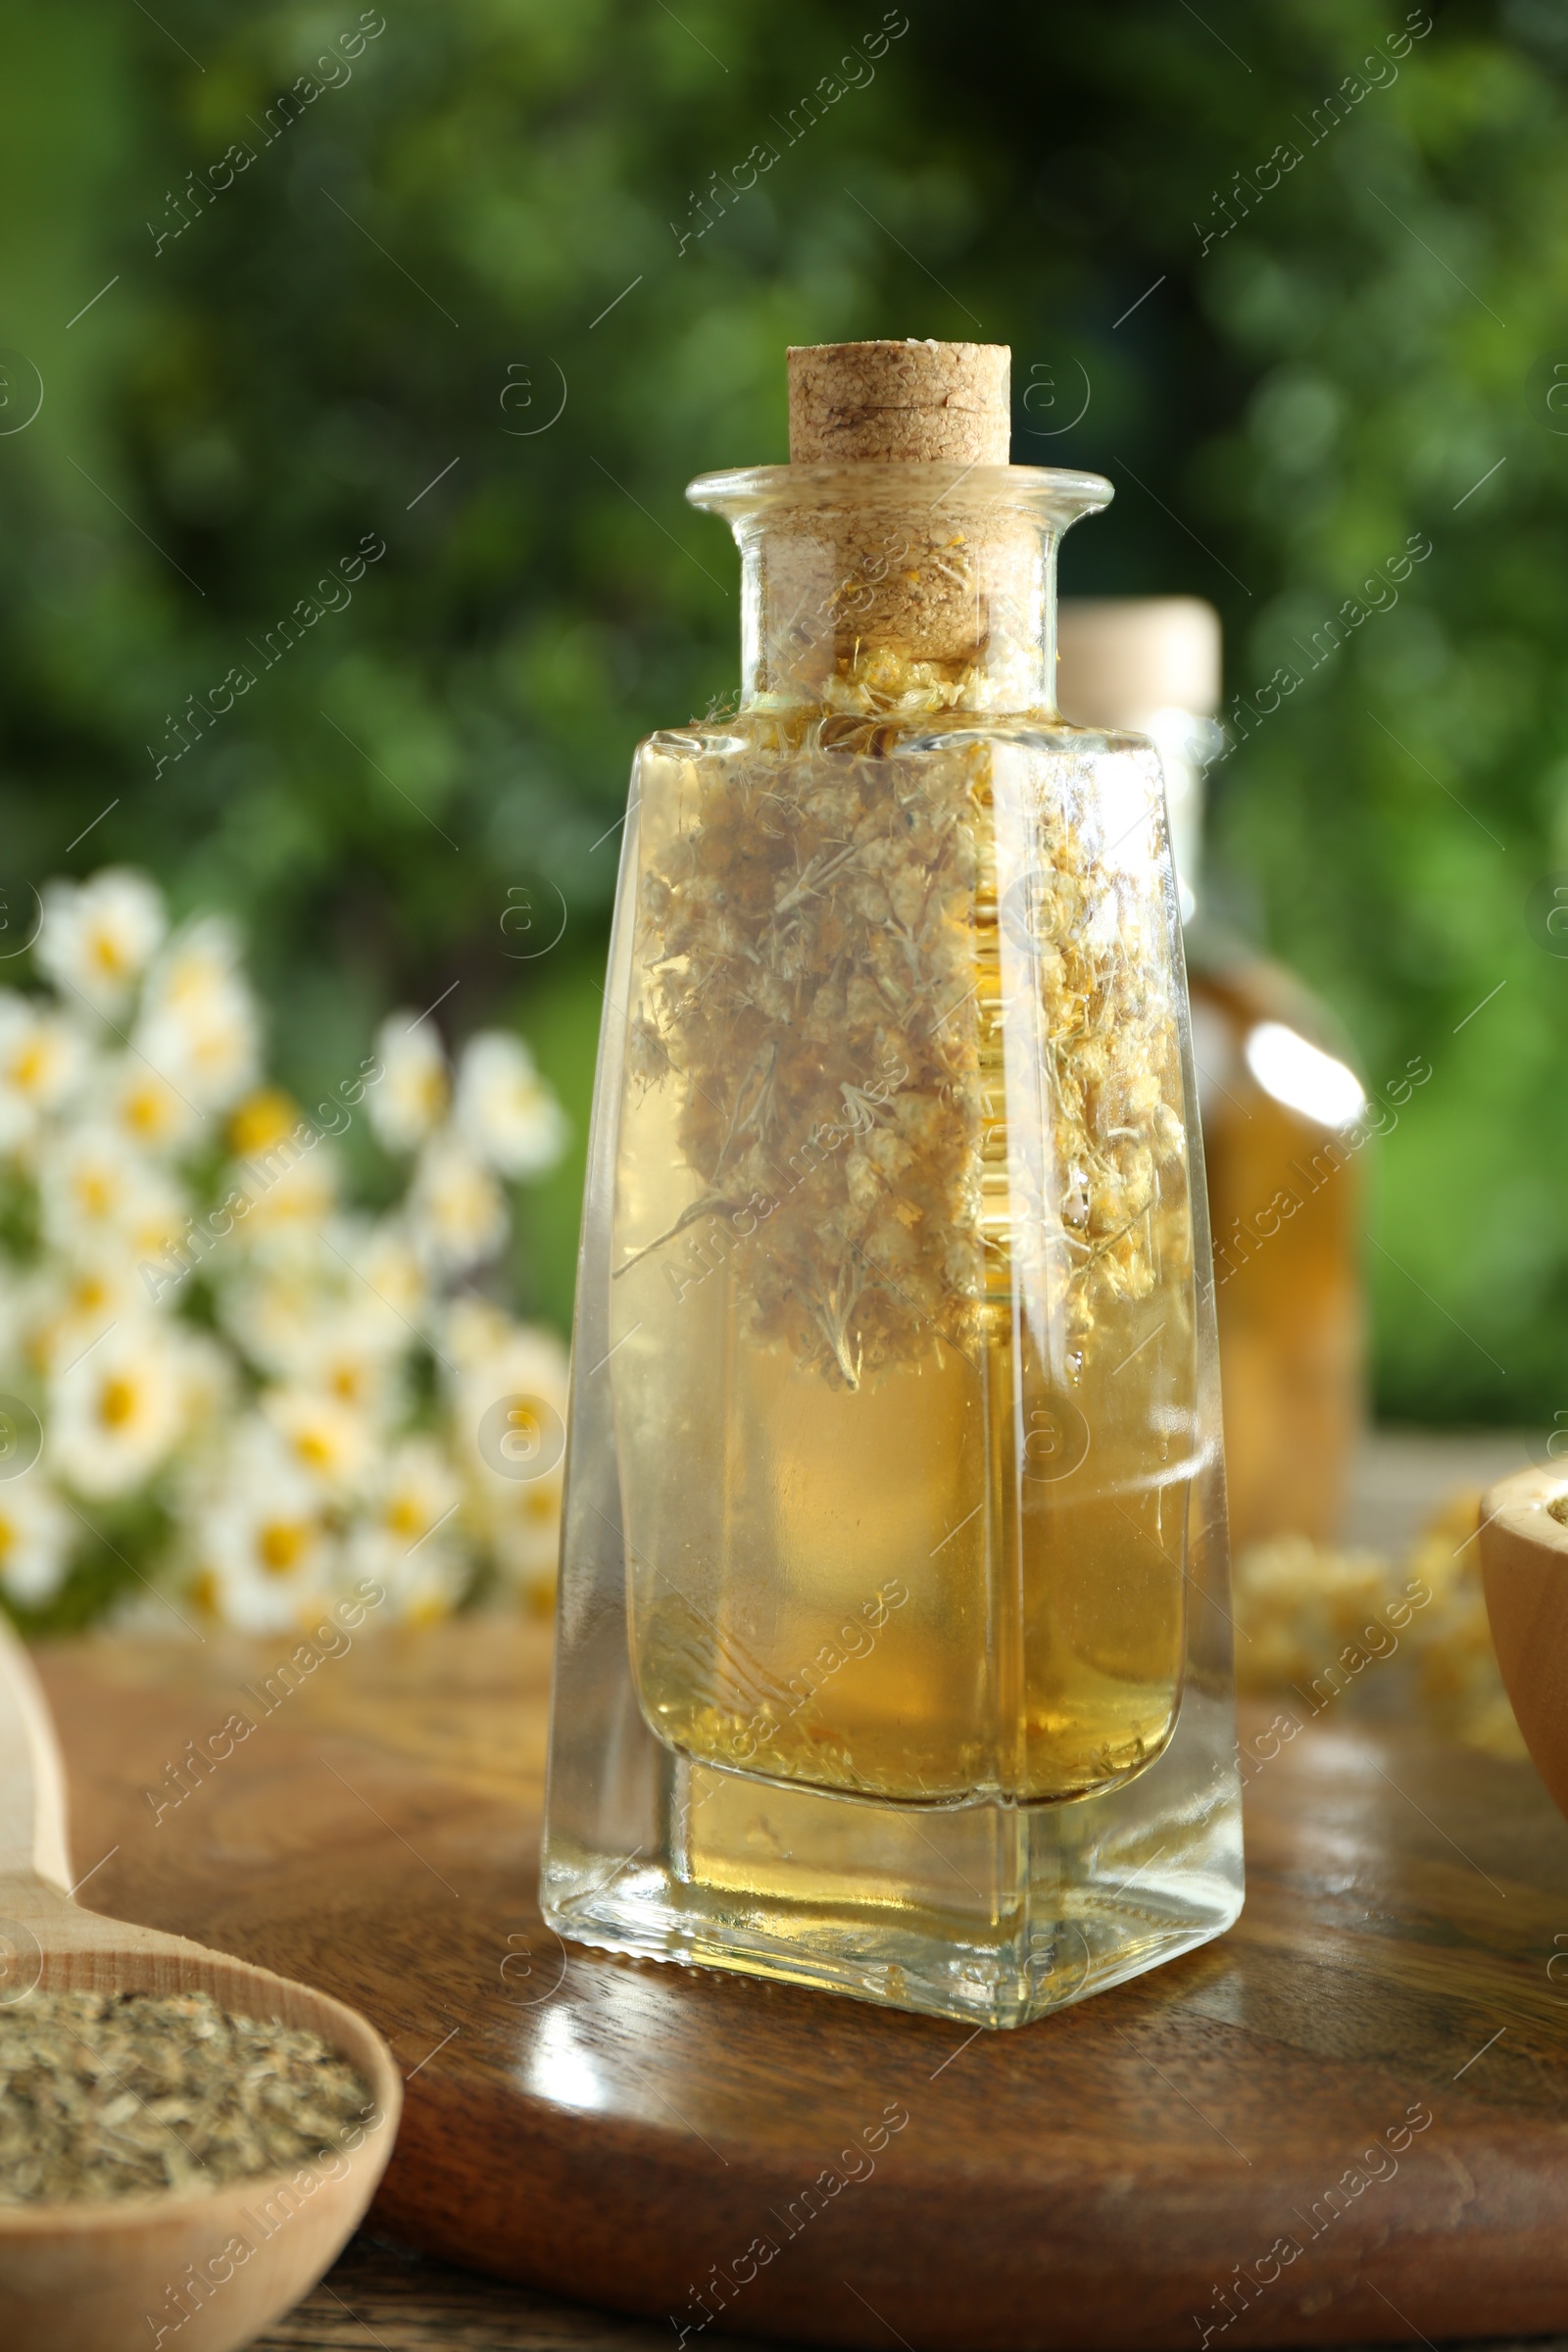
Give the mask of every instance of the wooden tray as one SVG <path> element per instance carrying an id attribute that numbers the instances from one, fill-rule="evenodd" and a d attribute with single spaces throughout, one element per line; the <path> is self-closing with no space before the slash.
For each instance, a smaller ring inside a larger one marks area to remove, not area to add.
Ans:
<path id="1" fill-rule="evenodd" d="M 588 2301 L 670 2319 L 672 2343 L 749 2332 L 875 2347 L 1139 2347 L 1396 2341 L 1568 2328 L 1568 1834 L 1533 1772 L 1331 1714 L 1284 1745 L 1250 1721 L 1249 1906 L 1219 1943 L 1032 2028 L 992 2035 L 823 1995 L 564 1949 L 540 1924 L 534 1900 L 549 1652 L 544 1629 L 481 1624 L 363 1639 L 279 1697 L 281 1645 L 62 1645 L 40 1656 L 73 1769 L 74 1847 L 84 1899 L 305 1978 L 364 2009 L 393 2043 L 409 2079 L 404 2130 L 374 2212 L 399 2236 L 431 2252 Z M 241 1743 L 222 1728 L 234 1711 L 255 1720 Z"/>

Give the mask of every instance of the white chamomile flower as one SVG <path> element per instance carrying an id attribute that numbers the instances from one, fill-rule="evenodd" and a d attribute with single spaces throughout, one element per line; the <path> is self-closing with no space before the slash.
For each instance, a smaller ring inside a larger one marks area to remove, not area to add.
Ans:
<path id="1" fill-rule="evenodd" d="M 46 1442 L 50 1464 L 63 1482 L 84 1495 L 108 1497 L 133 1492 L 158 1471 L 189 1428 L 193 1402 L 186 1337 L 165 1320 L 148 1318 L 120 1324 L 51 1381 Z"/>
<path id="2" fill-rule="evenodd" d="M 488 1298 L 466 1293 L 450 1301 L 440 1321 L 440 1352 L 443 1360 L 459 1374 L 482 1369 L 500 1356 L 516 1327 L 503 1309 Z"/>
<path id="3" fill-rule="evenodd" d="M 492 1512 L 488 1530 L 491 1552 L 502 1580 L 533 1608 L 542 1612 L 549 1604 L 555 1590 L 561 1544 L 561 1498 L 559 1487 L 541 1483 L 520 1486 L 508 1505 Z"/>
<path id="4" fill-rule="evenodd" d="M 183 1151 L 198 1139 L 204 1124 L 202 1109 L 178 1084 L 140 1053 L 126 1053 L 99 1065 L 92 1088 L 95 1111 L 106 1126 L 134 1148 L 160 1154 Z"/>
<path id="5" fill-rule="evenodd" d="M 66 1129 L 48 1142 L 40 1155 L 39 1190 L 42 1230 L 48 1244 L 71 1254 L 88 1258 L 126 1250 L 136 1258 L 155 1259 L 183 1233 L 187 1205 L 179 1187 L 159 1165 L 126 1151 L 123 1137 L 97 1121 Z"/>
<path id="6" fill-rule="evenodd" d="M 557 1099 L 537 1071 L 527 1046 L 510 1033 L 495 1031 L 478 1034 L 466 1047 L 459 1065 L 453 1123 L 472 1152 L 504 1175 L 516 1179 L 540 1174 L 558 1161 L 566 1142 L 567 1124 Z"/>
<path id="7" fill-rule="evenodd" d="M 197 1592 L 222 1621 L 254 1634 L 280 1632 L 302 1625 L 318 1611 L 338 1581 L 339 1548 L 323 1513 L 320 1494 L 290 1463 L 270 1427 L 249 1422 L 236 1430 L 220 1474 L 195 1509 L 192 1534 Z"/>
<path id="8" fill-rule="evenodd" d="M 315 1388 L 349 1411 L 382 1425 L 402 1406 L 401 1358 L 405 1344 L 414 1336 L 379 1309 L 376 1301 L 367 1296 L 366 1301 L 320 1316 L 287 1368 L 296 1380 L 309 1380 Z"/>
<path id="9" fill-rule="evenodd" d="M 407 1202 L 410 1231 L 416 1252 L 429 1268 L 449 1274 L 462 1273 L 494 1254 L 507 1236 L 508 1220 L 506 1200 L 493 1175 L 449 1129 L 427 1144 L 419 1158 Z"/>
<path id="10" fill-rule="evenodd" d="M 254 1083 L 258 1067 L 260 1026 L 254 999 L 243 974 L 238 940 L 232 926 L 220 916 L 205 916 L 183 928 L 171 942 L 148 975 L 134 1041 L 148 1060 L 203 1111 L 226 1109 Z"/>
<path id="11" fill-rule="evenodd" d="M 431 1544 L 410 1555 L 398 1553 L 385 1537 L 361 1527 L 349 1538 L 346 1547 L 349 1579 L 361 1585 L 369 1581 L 384 1593 L 395 1621 L 414 1624 L 430 1624 L 450 1615 L 462 1599 L 469 1575 L 462 1559 L 440 1544 Z"/>
<path id="12" fill-rule="evenodd" d="M 123 1006 L 165 936 L 167 921 L 162 894 L 148 877 L 129 868 L 106 868 L 83 884 L 56 880 L 42 892 L 42 920 L 33 953 L 41 968 L 68 997 L 79 997 L 100 1014 L 113 1015 Z"/>
<path id="13" fill-rule="evenodd" d="M 219 1311 L 224 1327 L 254 1363 L 277 1377 L 318 1387 L 363 1409 L 387 1410 L 395 1401 L 399 1359 L 417 1341 L 428 1302 L 427 1276 L 398 1219 L 370 1222 L 339 1216 L 323 1227 L 281 1225 L 258 1237 L 258 1245 L 221 1283 Z"/>
<path id="14" fill-rule="evenodd" d="M 306 1247 L 268 1248 L 224 1262 L 218 1277 L 218 1313 L 221 1327 L 255 1366 L 273 1375 L 293 1373 L 322 1308 L 323 1278 L 317 1254 Z"/>
<path id="15" fill-rule="evenodd" d="M 447 1456 L 429 1438 L 417 1437 L 405 1440 L 389 1451 L 378 1477 L 368 1523 L 407 1550 L 420 1544 L 437 1530 L 450 1522 L 462 1499 L 462 1486 Z"/>
<path id="16" fill-rule="evenodd" d="M 0 1484 L 0 1589 L 8 1598 L 24 1606 L 39 1606 L 53 1597 L 66 1576 L 71 1550 L 80 1528 L 37 1472 Z"/>
<path id="17" fill-rule="evenodd" d="M 516 1323 L 484 1300 L 454 1300 L 443 1325 L 444 1350 L 458 1366 L 458 1379 L 450 1384 L 455 1406 L 472 1401 L 479 1405 L 474 1420 L 497 1396 L 519 1395 L 538 1396 L 564 1417 L 567 1391 L 568 1360 L 565 1348 L 555 1333 L 541 1326 Z"/>
<path id="18" fill-rule="evenodd" d="M 375 1053 L 384 1074 L 365 1099 L 372 1130 L 384 1147 L 398 1152 L 414 1150 L 429 1138 L 445 1116 L 451 1087 L 441 1038 L 427 1020 L 402 1010 L 387 1018 L 376 1037 Z"/>
<path id="19" fill-rule="evenodd" d="M 45 1004 L 8 990 L 0 992 L 0 1150 L 12 1150 L 31 1139 L 42 1116 L 57 1108 L 79 1083 L 88 1058 L 86 1041 L 74 1023 Z"/>
<path id="20" fill-rule="evenodd" d="M 306 1235 L 320 1231 L 337 1204 L 342 1162 L 331 1146 L 321 1141 L 303 1147 L 292 1134 L 235 1165 L 225 1181 L 225 1191 L 237 1191 L 250 1202 L 233 1230 L 243 1243 L 252 1247 L 295 1233 Z"/>
<path id="21" fill-rule="evenodd" d="M 285 1383 L 312 1388 L 378 1423 L 388 1420 L 401 1405 L 400 1358 L 414 1335 L 367 1290 L 345 1300 L 341 1264 L 302 1252 L 279 1257 L 269 1251 L 252 1260 L 238 1280 L 223 1285 L 220 1309 L 223 1324 L 254 1364 Z"/>
<path id="22" fill-rule="evenodd" d="M 336 1397 L 310 1387 L 269 1390 L 262 1398 L 262 1409 L 285 1456 L 297 1472 L 324 1492 L 335 1494 L 353 1492 L 363 1484 L 372 1460 L 371 1431 L 365 1417 Z"/>
<path id="23" fill-rule="evenodd" d="M 565 1349 L 554 1334 L 536 1327 L 506 1323 L 490 1329 L 495 1345 L 483 1348 L 481 1319 L 453 1308 L 443 1334 L 463 1350 L 456 1379 L 449 1383 L 452 1446 L 475 1527 L 481 1532 L 505 1581 L 534 1604 L 543 1606 L 553 1587 L 559 1549 L 568 1369 Z M 510 1399 L 514 1444 L 506 1445 L 506 1426 L 497 1427 L 497 1407 Z"/>
<path id="24" fill-rule="evenodd" d="M 45 1263 L 18 1287 L 16 1298 L 18 1331 L 27 1359 L 38 1372 L 47 1374 L 66 1369 L 116 1325 L 142 1315 L 149 1301 L 132 1257 L 122 1249 L 98 1249 L 81 1257 Z"/>
<path id="25" fill-rule="evenodd" d="M 178 1355 L 187 1440 L 197 1440 L 221 1431 L 234 1409 L 237 1381 L 232 1357 L 218 1340 L 202 1332 L 178 1327 Z"/>
<path id="26" fill-rule="evenodd" d="M 411 1438 L 394 1448 L 380 1469 L 368 1509 L 350 1541 L 351 1574 L 370 1578 L 386 1592 L 398 1619 L 423 1621 L 449 1613 L 461 1595 L 467 1574 L 455 1545 L 455 1524 L 462 1500 L 462 1487 L 445 1453 L 428 1438 Z"/>
<path id="27" fill-rule="evenodd" d="M 396 1329 L 405 1345 L 413 1339 L 429 1304 L 429 1289 L 425 1269 L 402 1219 L 393 1215 L 366 1229 L 344 1230 L 329 1237 L 349 1263 L 352 1275 L 351 1292 L 363 1293 L 362 1303 L 370 1303 L 383 1319 L 390 1342 Z"/>

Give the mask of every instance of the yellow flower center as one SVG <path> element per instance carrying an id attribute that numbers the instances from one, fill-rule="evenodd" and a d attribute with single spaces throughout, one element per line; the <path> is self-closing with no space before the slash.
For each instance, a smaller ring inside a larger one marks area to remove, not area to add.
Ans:
<path id="1" fill-rule="evenodd" d="M 309 1538 L 308 1526 L 298 1521 L 266 1522 L 258 1532 L 257 1552 L 262 1565 L 270 1574 L 282 1575 L 294 1568 L 305 1551 Z"/>
<path id="2" fill-rule="evenodd" d="M 300 1115 L 297 1106 L 289 1096 L 275 1088 L 264 1088 L 248 1098 L 233 1114 L 229 1124 L 229 1145 L 236 1156 L 243 1157 L 268 1148 L 293 1129 Z"/>
<path id="3" fill-rule="evenodd" d="M 136 1404 L 136 1392 L 133 1382 L 122 1376 L 113 1376 L 106 1382 L 100 1394 L 99 1418 L 105 1427 L 112 1429 L 121 1427 L 133 1418 Z"/>

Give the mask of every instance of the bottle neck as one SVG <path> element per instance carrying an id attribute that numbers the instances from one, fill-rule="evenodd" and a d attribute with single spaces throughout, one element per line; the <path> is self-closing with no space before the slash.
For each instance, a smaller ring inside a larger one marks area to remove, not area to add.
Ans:
<path id="1" fill-rule="evenodd" d="M 788 518 L 775 514 L 738 532 L 743 559 L 742 667 L 744 701 L 750 707 L 811 706 L 884 717 L 932 711 L 1054 711 L 1055 659 L 1054 591 L 1055 533 L 1024 521 L 1010 526 L 890 504 L 881 510 L 809 508 Z"/>
<path id="2" fill-rule="evenodd" d="M 900 465 L 797 466 L 703 479 L 687 495 L 730 520 L 743 558 L 742 664 L 744 706 L 756 710 L 816 709 L 872 717 L 916 719 L 935 712 L 1054 714 L 1056 548 L 1066 524 L 1109 497 L 1108 484 L 1028 468 Z"/>

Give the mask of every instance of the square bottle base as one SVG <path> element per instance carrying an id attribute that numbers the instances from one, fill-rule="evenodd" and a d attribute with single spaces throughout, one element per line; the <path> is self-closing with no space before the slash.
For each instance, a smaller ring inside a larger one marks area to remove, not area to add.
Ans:
<path id="1" fill-rule="evenodd" d="M 541 1880 L 544 1916 L 564 1938 L 631 1955 L 727 1969 L 990 2028 L 1017 2027 L 1135 1976 L 1225 1932 L 1242 1909 L 1240 1797 L 1229 1732 L 1231 1704 L 1189 1689 L 1171 1747 L 1135 1782 L 1100 1796 L 1028 1812 L 998 1806 L 919 1812 L 785 1788 L 694 1764 L 662 1750 L 639 1722 L 658 1779 L 649 1837 L 619 1853 L 577 1839 L 553 1819 Z"/>

